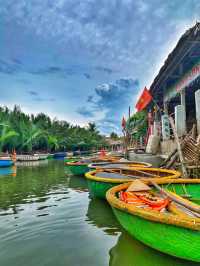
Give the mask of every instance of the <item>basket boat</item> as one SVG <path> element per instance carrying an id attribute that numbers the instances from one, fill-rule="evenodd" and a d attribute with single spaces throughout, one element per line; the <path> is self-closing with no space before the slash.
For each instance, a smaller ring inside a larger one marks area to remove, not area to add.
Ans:
<path id="1" fill-rule="evenodd" d="M 81 160 L 81 157 L 79 156 L 72 156 L 70 157 L 65 157 L 64 159 L 64 163 L 72 162 L 76 162 Z"/>
<path id="2" fill-rule="evenodd" d="M 177 171 L 173 170 L 154 168 L 125 168 L 125 167 L 122 169 L 107 169 L 92 171 L 85 174 L 86 177 L 88 181 L 88 186 L 90 193 L 92 197 L 97 197 L 105 199 L 106 194 L 107 190 L 118 184 L 124 183 L 132 181 L 137 178 L 144 179 L 149 179 L 149 174 L 155 176 L 155 181 L 157 181 L 165 179 L 169 179 L 173 178 L 174 179 L 180 177 L 181 173 Z"/>
<path id="3" fill-rule="evenodd" d="M 200 218 L 194 217 L 189 215 L 183 211 L 173 206 L 174 202 L 170 203 L 170 207 L 168 211 L 164 212 L 159 212 L 156 210 L 149 208 L 143 208 L 139 207 L 134 204 L 130 204 L 120 200 L 118 196 L 120 192 L 126 190 L 130 185 L 126 183 L 113 187 L 107 192 L 106 197 L 112 208 L 116 217 L 124 229 L 134 238 L 153 248 L 169 255 L 191 261 L 200 262 Z M 197 190 L 200 191 L 200 179 L 178 179 L 169 181 L 174 186 L 177 191 L 181 192 L 180 187 L 184 185 L 193 198 L 196 197 Z M 194 205 L 200 207 L 192 202 L 182 198 L 187 204 L 192 206 Z M 163 186 L 167 187 L 167 180 L 163 181 Z M 174 195 L 177 194 L 170 192 Z"/>
<path id="4" fill-rule="evenodd" d="M 89 171 L 88 163 L 78 162 L 68 162 L 64 164 L 67 166 L 68 170 L 68 172 L 72 174 L 73 175 L 83 175 L 87 172 Z"/>

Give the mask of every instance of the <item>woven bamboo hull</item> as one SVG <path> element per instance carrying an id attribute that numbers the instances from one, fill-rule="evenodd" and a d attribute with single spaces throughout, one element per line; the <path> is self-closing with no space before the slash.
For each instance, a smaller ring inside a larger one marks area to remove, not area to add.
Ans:
<path id="1" fill-rule="evenodd" d="M 81 165 L 69 165 L 68 163 L 67 167 L 69 172 L 73 175 L 83 175 L 87 172 L 89 171 L 88 165 L 87 164 Z"/>
<path id="2" fill-rule="evenodd" d="M 200 231 L 194 231 L 190 229 L 175 226 L 147 220 L 137 216 L 127 213 L 116 208 L 112 207 L 113 210 L 118 220 L 125 230 L 129 232 L 132 236 L 145 244 L 155 249 L 167 254 L 184 259 L 193 261 L 200 262 Z"/>

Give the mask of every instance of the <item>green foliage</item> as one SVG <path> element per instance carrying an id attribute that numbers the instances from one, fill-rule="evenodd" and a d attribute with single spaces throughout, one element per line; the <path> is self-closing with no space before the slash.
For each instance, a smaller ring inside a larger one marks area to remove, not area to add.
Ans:
<path id="1" fill-rule="evenodd" d="M 8 143 L 9 140 L 18 135 L 19 134 L 15 131 L 11 129 L 9 125 L 5 123 L 1 123 L 0 126 L 0 153 L 2 150 L 3 146 L 7 143 Z"/>
<path id="2" fill-rule="evenodd" d="M 131 118 L 127 121 L 126 126 L 126 128 L 129 133 L 135 140 L 139 140 L 141 136 L 145 136 L 147 132 L 148 123 L 147 122 L 147 113 L 146 111 L 136 112 L 133 116 L 129 117 Z"/>
<path id="3" fill-rule="evenodd" d="M 106 145 L 105 138 L 100 135 L 96 127 L 95 123 L 89 123 L 87 127 L 81 127 L 77 125 L 70 125 L 68 122 L 55 119 L 52 120 L 51 118 L 43 113 L 36 115 L 28 115 L 22 112 L 18 106 L 15 106 L 13 110 L 10 110 L 6 107 L 0 107 L 0 150 L 11 150 L 15 148 L 16 150 L 21 152 L 23 151 L 44 150 L 54 151 L 57 150 L 63 151 L 64 150 L 74 150 L 78 149 L 83 150 L 87 150 L 105 145 Z"/>

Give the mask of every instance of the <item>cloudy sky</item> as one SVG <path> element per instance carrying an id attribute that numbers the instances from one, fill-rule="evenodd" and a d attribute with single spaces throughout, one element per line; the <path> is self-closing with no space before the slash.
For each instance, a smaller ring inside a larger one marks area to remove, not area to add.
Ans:
<path id="1" fill-rule="evenodd" d="M 148 88 L 169 53 L 175 45 L 182 33 L 200 18 L 200 0 L 150 0 L 16 0 L 0 0 L 0 104 L 11 107 L 15 104 L 20 105 L 23 111 L 30 113 L 44 112 L 59 119 L 64 119 L 75 124 L 85 125 L 90 121 L 95 121 L 102 132 L 107 133 L 114 130 L 120 132 L 120 123 L 122 116 L 127 114 L 129 105 L 134 109 L 135 101 L 145 84 Z"/>

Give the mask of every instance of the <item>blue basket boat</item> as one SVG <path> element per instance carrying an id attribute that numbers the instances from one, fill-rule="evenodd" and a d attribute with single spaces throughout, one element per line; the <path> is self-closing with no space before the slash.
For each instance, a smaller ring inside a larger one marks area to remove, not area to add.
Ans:
<path id="1" fill-rule="evenodd" d="M 0 167 L 9 167 L 13 165 L 14 163 L 12 159 L 10 158 L 5 158 L 7 159 L 1 158 L 0 159 Z"/>

